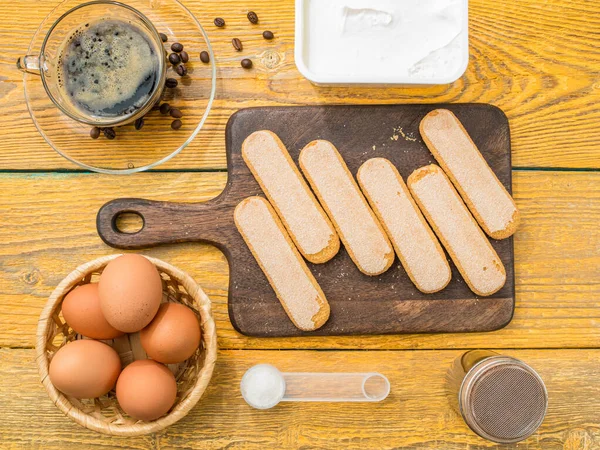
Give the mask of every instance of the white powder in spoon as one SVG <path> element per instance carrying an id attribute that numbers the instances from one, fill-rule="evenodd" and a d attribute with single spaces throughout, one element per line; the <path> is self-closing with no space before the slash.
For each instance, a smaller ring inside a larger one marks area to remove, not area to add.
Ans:
<path id="1" fill-rule="evenodd" d="M 259 364 L 249 369 L 244 375 L 241 381 L 241 393 L 246 402 L 251 406 L 257 409 L 268 409 L 273 407 L 279 403 L 284 396 L 286 387 L 285 380 L 283 376 L 279 370 L 273 366 L 268 364 Z"/>

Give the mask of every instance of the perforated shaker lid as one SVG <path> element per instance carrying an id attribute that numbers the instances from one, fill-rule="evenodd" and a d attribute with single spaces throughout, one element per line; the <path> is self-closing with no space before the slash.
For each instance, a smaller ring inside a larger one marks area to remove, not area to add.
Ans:
<path id="1" fill-rule="evenodd" d="M 459 396 L 461 412 L 465 421 L 474 432 L 486 439 L 499 443 L 514 443 L 525 439 L 534 433 L 541 424 L 546 414 L 548 401 L 546 388 L 540 376 L 528 365 L 514 358 L 500 356 L 486 359 L 471 369 L 463 381 Z"/>

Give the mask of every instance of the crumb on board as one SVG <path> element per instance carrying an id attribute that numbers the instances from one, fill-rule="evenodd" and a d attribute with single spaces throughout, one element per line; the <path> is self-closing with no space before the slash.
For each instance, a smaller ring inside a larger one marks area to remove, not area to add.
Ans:
<path id="1" fill-rule="evenodd" d="M 398 126 L 399 127 L 393 128 L 394 135 L 391 137 L 395 140 L 398 140 L 399 134 L 405 141 L 409 141 L 414 142 L 418 139 L 414 136 L 414 133 L 412 132 L 405 133 L 402 127 Z"/>

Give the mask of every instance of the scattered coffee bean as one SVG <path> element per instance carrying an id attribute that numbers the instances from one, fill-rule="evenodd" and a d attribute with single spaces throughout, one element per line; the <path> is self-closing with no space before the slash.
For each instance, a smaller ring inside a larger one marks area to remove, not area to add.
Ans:
<path id="1" fill-rule="evenodd" d="M 215 26 L 219 27 L 223 27 L 225 26 L 225 22 L 224 19 L 220 18 L 215 18 L 214 21 Z"/>
<path id="2" fill-rule="evenodd" d="M 116 133 L 113 128 L 109 127 L 108 128 L 104 128 L 103 131 L 104 134 L 107 139 L 111 140 L 115 139 L 116 135 Z"/>
<path id="3" fill-rule="evenodd" d="M 171 50 L 174 52 L 178 53 L 182 51 L 184 47 L 183 45 L 177 42 L 171 45 Z"/>
<path id="4" fill-rule="evenodd" d="M 176 79 L 172 78 L 167 78 L 165 84 L 167 88 L 176 88 L 178 84 L 178 82 Z"/>
<path id="5" fill-rule="evenodd" d="M 98 139 L 98 136 L 99 138 L 101 132 L 100 128 L 96 127 L 93 127 L 90 131 L 90 137 L 93 139 Z"/>
<path id="6" fill-rule="evenodd" d="M 169 104 L 167 103 L 163 103 L 159 108 L 161 113 L 166 115 L 167 114 L 170 112 L 171 108 Z"/>
<path id="7" fill-rule="evenodd" d="M 238 52 L 243 50 L 243 46 L 241 41 L 237 38 L 233 38 L 235 39 L 232 39 L 232 44 L 236 51 L 238 51 Z"/>
<path id="8" fill-rule="evenodd" d="M 178 119 L 175 119 L 171 124 L 171 128 L 175 130 L 179 130 L 182 126 L 182 121 Z"/>
<path id="9" fill-rule="evenodd" d="M 176 73 L 182 77 L 186 75 L 187 73 L 187 69 L 185 65 L 181 64 L 177 66 L 176 67 Z"/>
<path id="10" fill-rule="evenodd" d="M 171 118 L 172 117 L 178 119 L 183 117 L 183 116 L 182 112 L 178 109 L 176 108 L 172 108 L 170 111 Z"/>
<path id="11" fill-rule="evenodd" d="M 253 24 L 257 24 L 259 20 L 257 15 L 254 11 L 250 11 L 247 15 L 248 20 Z"/>
<path id="12" fill-rule="evenodd" d="M 189 56 L 187 52 L 185 51 L 181 51 L 179 55 L 181 60 L 183 63 L 187 63 L 189 60 Z"/>
<path id="13" fill-rule="evenodd" d="M 180 63 L 181 61 L 181 60 L 180 56 L 176 53 L 171 53 L 168 58 L 170 63 L 173 65 L 176 65 Z"/>
<path id="14" fill-rule="evenodd" d="M 267 40 L 271 40 L 275 37 L 274 36 L 273 32 L 269 31 L 264 31 L 263 34 L 263 38 Z"/>
<path id="15" fill-rule="evenodd" d="M 134 126 L 136 130 L 140 130 L 143 128 L 144 124 L 144 118 L 142 117 L 140 118 L 139 118 L 135 121 Z"/>
<path id="16" fill-rule="evenodd" d="M 200 60 L 204 63 L 209 63 L 210 61 L 209 53 L 206 51 L 202 51 L 200 54 Z"/>
<path id="17" fill-rule="evenodd" d="M 253 64 L 251 60 L 246 58 L 241 61 L 241 65 L 244 69 L 248 69 L 252 68 Z"/>
<path id="18" fill-rule="evenodd" d="M 159 33 L 160 38 L 163 43 L 168 41 L 168 39 L 167 35 L 163 33 Z"/>

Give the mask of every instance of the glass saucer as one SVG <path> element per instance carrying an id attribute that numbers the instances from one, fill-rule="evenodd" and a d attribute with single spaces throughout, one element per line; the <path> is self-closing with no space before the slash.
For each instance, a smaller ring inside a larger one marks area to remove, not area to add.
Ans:
<path id="1" fill-rule="evenodd" d="M 131 124 L 116 128 L 117 139 L 109 140 L 102 135 L 96 140 L 90 138 L 90 126 L 75 121 L 60 111 L 51 101 L 44 88 L 40 76 L 28 73 L 24 74 L 25 97 L 30 114 L 39 132 L 52 148 L 67 159 L 84 169 L 107 174 L 128 174 L 147 170 L 167 161 L 183 150 L 199 132 L 206 120 L 214 99 L 216 88 L 216 70 L 212 48 L 206 32 L 190 11 L 177 0 L 126 0 L 121 2 L 138 10 L 152 22 L 157 30 L 169 36 L 164 46 L 170 54 L 170 44 L 180 41 L 190 58 L 187 64 L 188 74 L 184 77 L 177 76 L 172 66 L 168 64 L 167 77 L 178 79 L 179 85 L 175 89 L 165 88 L 162 101 L 181 110 L 183 126 L 178 130 L 171 129 L 172 116 L 162 114 L 156 109 L 146 115 L 143 128 L 139 131 Z M 65 0 L 48 15 L 35 33 L 28 50 L 27 54 L 39 54 L 45 35 L 54 22 L 65 12 L 82 3 L 82 0 Z M 208 51 L 211 61 L 206 64 L 199 60 L 200 51 Z"/>

